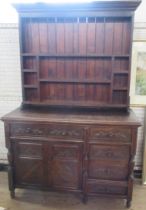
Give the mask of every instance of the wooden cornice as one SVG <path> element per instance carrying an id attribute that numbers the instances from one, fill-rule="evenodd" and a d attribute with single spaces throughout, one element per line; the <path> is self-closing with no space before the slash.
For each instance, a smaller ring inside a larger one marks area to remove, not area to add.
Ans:
<path id="1" fill-rule="evenodd" d="M 19 13 L 42 12 L 57 11 L 64 12 L 69 10 L 70 11 L 88 11 L 86 10 L 91 11 L 116 11 L 114 10 L 123 11 L 135 11 L 141 2 L 141 0 L 109 0 L 103 1 L 99 0 L 101 1 L 94 1 L 90 3 L 64 3 L 60 4 L 48 3 L 44 3 L 26 4 L 12 4 Z"/>

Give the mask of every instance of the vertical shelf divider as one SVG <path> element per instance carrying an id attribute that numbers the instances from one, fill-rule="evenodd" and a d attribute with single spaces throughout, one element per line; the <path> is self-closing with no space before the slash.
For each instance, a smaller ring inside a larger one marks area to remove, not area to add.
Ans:
<path id="1" fill-rule="evenodd" d="M 39 66 L 40 64 L 39 63 L 40 61 L 39 56 L 36 56 L 36 63 L 37 77 L 37 88 L 38 96 L 38 100 L 41 101 L 40 92 L 40 77 Z"/>
<path id="2" fill-rule="evenodd" d="M 111 82 L 110 95 L 110 102 L 112 105 L 113 99 L 113 87 L 114 73 L 114 65 L 115 59 L 116 58 L 112 57 L 112 67 L 111 78 Z"/>

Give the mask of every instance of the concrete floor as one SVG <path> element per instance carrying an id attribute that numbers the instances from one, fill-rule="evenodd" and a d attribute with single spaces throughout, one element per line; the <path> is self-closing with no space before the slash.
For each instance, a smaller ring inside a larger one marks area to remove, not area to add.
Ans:
<path id="1" fill-rule="evenodd" d="M 7 173 L 5 172 L 0 172 L 0 207 L 4 207 L 8 210 L 122 210 L 126 209 L 124 205 L 124 201 L 119 199 L 99 198 L 89 198 L 88 204 L 82 204 L 80 196 L 75 195 L 67 193 L 67 194 L 63 193 L 45 192 L 29 190 L 16 189 L 16 197 L 15 199 L 11 199 L 9 195 L 7 179 Z M 142 186 L 138 182 L 134 184 L 133 200 L 132 205 L 130 209 L 131 210 L 146 210 L 146 186 Z"/>

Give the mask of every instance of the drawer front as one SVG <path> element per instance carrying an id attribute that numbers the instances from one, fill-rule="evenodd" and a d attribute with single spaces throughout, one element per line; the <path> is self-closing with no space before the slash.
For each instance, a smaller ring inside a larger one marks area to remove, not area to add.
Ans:
<path id="1" fill-rule="evenodd" d="M 120 166 L 120 164 L 115 165 L 111 163 L 110 164 L 105 162 L 104 164 L 104 162 L 94 161 L 89 161 L 88 173 L 88 177 L 90 178 L 111 180 L 127 180 L 128 174 L 128 165 L 122 166 Z"/>
<path id="2" fill-rule="evenodd" d="M 60 125 L 40 124 L 22 123 L 14 123 L 16 124 L 11 124 L 10 135 L 13 137 L 29 136 L 42 137 L 49 137 L 53 138 L 53 137 L 58 139 L 60 138 L 67 139 L 71 138 L 72 139 L 82 139 L 84 130 L 82 127 L 76 127 L 65 125 Z"/>
<path id="3" fill-rule="evenodd" d="M 97 126 L 99 127 L 95 127 L 90 129 L 89 140 L 98 140 L 107 141 L 112 142 L 110 141 L 123 142 L 131 142 L 131 129 L 127 128 L 123 128 L 116 126 L 111 126 L 113 127 L 109 126 L 108 127 L 106 126 Z"/>
<path id="4" fill-rule="evenodd" d="M 130 153 L 130 148 L 126 145 L 127 146 L 123 145 L 112 145 L 110 146 L 106 145 L 90 144 L 89 147 L 89 160 L 102 160 L 111 161 L 109 160 L 114 161 L 126 161 L 126 163 L 129 159 Z"/>
<path id="5" fill-rule="evenodd" d="M 121 182 L 117 183 L 112 181 L 111 183 L 109 182 L 100 181 L 88 180 L 87 183 L 87 190 L 88 194 L 93 194 L 91 193 L 97 194 L 101 194 L 118 195 L 126 195 L 127 193 L 127 189 L 126 184 L 122 183 L 121 185 Z"/>

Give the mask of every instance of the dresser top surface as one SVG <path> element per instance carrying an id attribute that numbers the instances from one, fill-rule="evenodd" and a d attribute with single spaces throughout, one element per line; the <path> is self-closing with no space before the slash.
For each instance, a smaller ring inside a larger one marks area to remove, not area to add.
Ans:
<path id="1" fill-rule="evenodd" d="M 122 125 L 127 125 L 140 126 L 140 124 L 132 110 L 127 111 L 129 112 L 107 111 L 91 111 L 89 112 L 81 110 L 79 111 L 63 109 L 65 110 L 50 109 L 52 110 L 38 109 L 25 109 L 17 108 L 17 109 L 7 114 L 3 117 L 2 118 L 3 121 L 23 121 L 38 122 L 65 123 L 86 124 L 93 124 Z"/>

